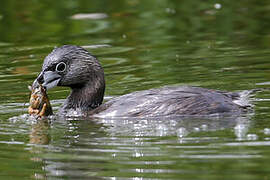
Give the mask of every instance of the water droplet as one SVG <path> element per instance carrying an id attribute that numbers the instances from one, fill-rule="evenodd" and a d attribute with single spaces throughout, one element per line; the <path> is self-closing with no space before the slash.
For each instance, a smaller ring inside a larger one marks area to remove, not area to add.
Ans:
<path id="1" fill-rule="evenodd" d="M 176 61 L 178 62 L 180 58 L 180 55 L 176 54 Z"/>
<path id="2" fill-rule="evenodd" d="M 234 129 L 236 130 L 240 130 L 245 129 L 245 126 L 243 124 L 239 124 L 235 126 Z"/>
<path id="3" fill-rule="evenodd" d="M 199 132 L 200 130 L 200 128 L 196 127 L 193 128 L 195 132 Z"/>
<path id="4" fill-rule="evenodd" d="M 217 9 L 219 9 L 223 6 L 221 4 L 217 3 L 215 5 L 214 3 L 214 7 Z"/>
<path id="5" fill-rule="evenodd" d="M 248 134 L 247 137 L 248 140 L 257 140 L 258 138 L 259 137 L 255 134 Z"/>
<path id="6" fill-rule="evenodd" d="M 243 140 L 244 136 L 245 137 L 248 130 L 248 128 L 243 124 L 239 124 L 234 127 L 234 132 L 238 140 Z"/>
<path id="7" fill-rule="evenodd" d="M 264 128 L 263 132 L 264 132 L 265 135 L 270 135 L 270 128 Z"/>
<path id="8" fill-rule="evenodd" d="M 182 138 L 188 135 L 188 131 L 183 127 L 180 127 L 177 131 L 177 136 L 180 138 Z"/>
<path id="9" fill-rule="evenodd" d="M 176 12 L 175 9 L 170 8 L 166 8 L 165 10 L 167 13 L 174 14 Z"/>
<path id="10" fill-rule="evenodd" d="M 204 125 L 201 125 L 201 129 L 204 131 L 207 131 L 208 130 L 208 126 L 206 124 L 202 124 Z"/>
<path id="11" fill-rule="evenodd" d="M 157 136 L 166 136 L 168 133 L 168 127 L 165 125 L 161 124 L 157 126 L 156 130 Z"/>

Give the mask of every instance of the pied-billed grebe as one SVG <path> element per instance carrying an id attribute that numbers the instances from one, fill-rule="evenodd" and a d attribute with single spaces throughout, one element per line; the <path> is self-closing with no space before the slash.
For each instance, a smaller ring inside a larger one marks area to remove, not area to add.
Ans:
<path id="1" fill-rule="evenodd" d="M 225 113 L 234 114 L 239 114 L 246 108 L 233 102 L 240 97 L 239 93 L 234 93 L 212 90 L 196 87 L 183 86 L 177 87 L 166 87 L 158 89 L 145 90 L 132 93 L 115 98 L 102 105 L 105 88 L 104 71 L 96 57 L 92 55 L 86 50 L 81 47 L 72 45 L 65 45 L 55 49 L 45 58 L 41 72 L 33 84 L 33 88 L 39 83 L 48 89 L 57 86 L 66 86 L 71 88 L 71 92 L 60 111 L 63 114 L 71 114 L 75 112 L 81 115 L 92 115 L 105 117 L 108 116 L 119 116 L 124 117 L 137 116 L 184 115 L 205 115 Z"/>

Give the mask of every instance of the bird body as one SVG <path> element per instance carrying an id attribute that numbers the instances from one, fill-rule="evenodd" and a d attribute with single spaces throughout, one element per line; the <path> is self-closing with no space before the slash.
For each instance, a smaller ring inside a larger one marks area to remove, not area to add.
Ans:
<path id="1" fill-rule="evenodd" d="M 98 60 L 86 50 L 78 46 L 69 45 L 65 45 L 55 49 L 45 58 L 42 68 L 42 71 L 34 82 L 33 87 L 40 83 L 48 89 L 57 86 L 65 86 L 71 88 L 71 92 L 59 112 L 62 114 L 71 114 L 68 112 L 79 112 L 80 115 L 88 116 L 111 117 L 118 116 L 127 117 L 134 117 L 178 115 L 206 115 L 226 113 L 227 114 L 238 114 L 247 108 L 234 102 L 240 98 L 240 94 L 207 89 L 198 87 L 184 86 L 166 87 L 135 92 L 118 97 L 102 104 L 105 88 L 105 83 L 104 72 Z"/>
<path id="2" fill-rule="evenodd" d="M 207 89 L 198 87 L 186 86 L 176 86 L 174 87 L 166 87 L 141 91 L 136 92 L 117 97 L 107 102 L 94 110 L 91 114 L 101 117 L 120 117 L 118 116 L 127 117 L 131 116 L 134 117 L 158 116 L 179 115 L 206 115 L 224 113 L 229 114 L 227 113 L 237 114 L 241 113 L 245 108 L 233 102 L 241 97 L 238 93 L 231 93 Z"/>

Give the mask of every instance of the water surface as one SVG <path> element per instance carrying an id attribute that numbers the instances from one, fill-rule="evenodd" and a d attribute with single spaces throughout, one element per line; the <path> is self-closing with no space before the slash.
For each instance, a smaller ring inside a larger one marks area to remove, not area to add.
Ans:
<path id="1" fill-rule="evenodd" d="M 244 2 L 226 1 L 204 1 L 200 2 L 172 0 L 124 1 L 120 0 L 112 1 L 103 0 L 97 1 L 28 1 L 2 0 L 0 8 L 0 169 L 0 179 L 172 179 L 269 179 L 270 141 L 270 127 L 269 118 L 270 96 L 268 90 L 258 92 L 251 99 L 255 111 L 239 117 L 162 117 L 138 119 L 134 118 L 114 118 L 110 119 L 82 118 L 64 119 L 54 116 L 42 122 L 27 116 L 29 93 L 27 85 L 31 84 L 40 70 L 43 59 L 54 47 L 66 44 L 74 44 L 82 46 L 98 57 L 105 70 L 106 78 L 106 99 L 135 91 L 172 85 L 191 85 L 229 91 L 239 91 L 260 88 L 269 88 L 270 80 L 270 47 L 269 40 L 270 4 L 266 1 L 250 1 Z M 65 88 L 57 88 L 48 93 L 56 113 L 70 90 Z"/>

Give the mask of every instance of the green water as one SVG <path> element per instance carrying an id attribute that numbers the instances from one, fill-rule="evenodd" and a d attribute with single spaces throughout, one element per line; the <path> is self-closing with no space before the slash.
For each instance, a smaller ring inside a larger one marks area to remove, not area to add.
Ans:
<path id="1" fill-rule="evenodd" d="M 202 118 L 184 118 L 126 119 L 61 119 L 54 117 L 47 122 L 34 120 L 27 115 L 27 104 L 29 97 L 27 86 L 34 80 L 41 68 L 43 59 L 56 45 L 73 44 L 83 46 L 98 57 L 105 70 L 106 78 L 106 99 L 131 92 L 170 85 L 181 85 L 185 84 L 230 91 L 236 91 L 270 87 L 270 2 L 258 0 L 248 1 L 222 1 L 136 0 L 62 1 L 48 0 L 44 2 L 37 0 L 24 1 L 2 0 L 0 8 L 0 179 L 130 179 L 134 180 L 147 179 L 257 179 L 270 179 L 270 111 L 270 91 L 259 92 L 251 99 L 254 105 L 254 113 L 246 114 L 240 117 Z M 70 92 L 65 88 L 57 88 L 48 92 L 55 112 Z M 83 13 L 89 15 L 85 18 L 78 15 Z"/>

